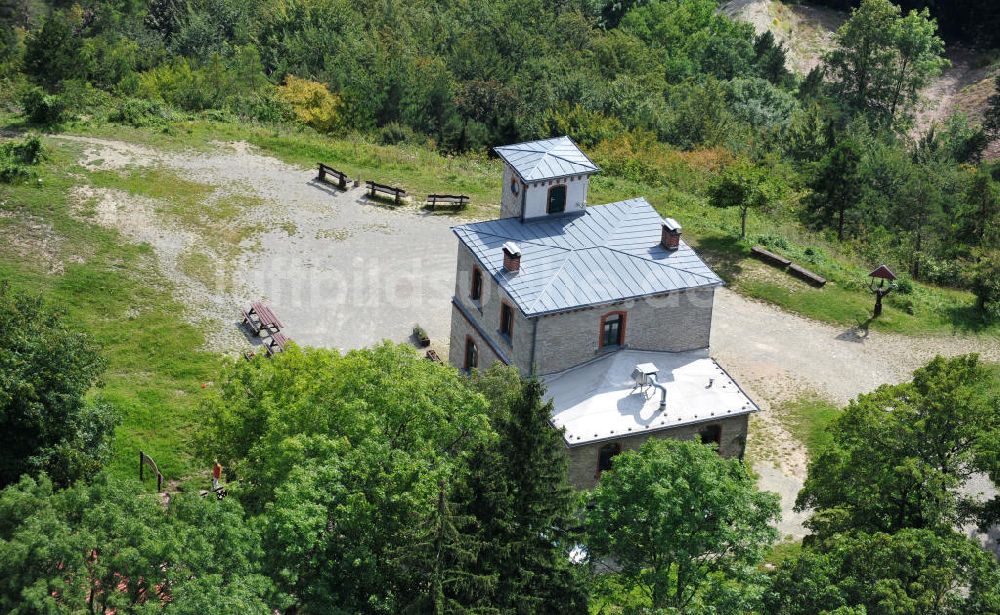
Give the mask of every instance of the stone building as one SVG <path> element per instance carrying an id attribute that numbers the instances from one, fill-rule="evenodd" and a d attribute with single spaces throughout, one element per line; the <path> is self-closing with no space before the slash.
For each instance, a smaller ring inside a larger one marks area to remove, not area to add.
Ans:
<path id="1" fill-rule="evenodd" d="M 456 290 L 453 298 L 450 361 L 461 370 L 484 369 L 498 361 L 543 379 L 553 403 L 552 425 L 564 430 L 573 485 L 589 489 L 619 451 L 638 447 L 648 437 L 681 437 L 716 443 L 722 456 L 743 456 L 749 414 L 759 409 L 708 353 L 715 291 L 723 282 L 681 238 L 682 228 L 673 218 L 662 218 L 643 197 L 594 207 L 587 204 L 589 177 L 599 169 L 567 136 L 495 148 L 505 165 L 500 219 L 457 226 L 453 230 L 459 240 Z"/>

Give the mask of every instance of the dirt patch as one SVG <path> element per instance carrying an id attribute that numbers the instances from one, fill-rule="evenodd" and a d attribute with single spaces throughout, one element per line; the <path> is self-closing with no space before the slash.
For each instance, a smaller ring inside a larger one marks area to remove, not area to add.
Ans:
<path id="1" fill-rule="evenodd" d="M 992 81 L 991 77 L 995 70 L 982 65 L 982 54 L 977 51 L 960 47 L 950 47 L 946 54 L 951 64 L 936 80 L 921 92 L 923 105 L 916 115 L 912 135 L 916 136 L 922 134 L 934 123 L 941 123 L 953 113 L 960 112 L 966 114 L 973 123 L 980 123 L 986 107 L 986 99 L 992 92 Z"/>
<path id="2" fill-rule="evenodd" d="M 116 230 L 131 242 L 149 244 L 155 253 L 159 272 L 167 278 L 172 294 L 187 307 L 186 317 L 189 321 L 199 324 L 205 334 L 208 349 L 221 352 L 233 352 L 244 344 L 244 339 L 226 318 L 237 301 L 235 294 L 224 291 L 221 284 L 211 288 L 185 269 L 184 255 L 204 245 L 202 238 L 196 234 L 172 224 L 157 213 L 156 201 L 120 191 L 78 185 L 73 192 L 78 204 L 75 213 L 79 218 Z"/>
<path id="3" fill-rule="evenodd" d="M 822 54 L 833 46 L 833 33 L 846 21 L 846 13 L 824 8 L 799 5 L 789 5 L 775 0 L 732 0 L 724 5 L 721 10 L 732 18 L 750 23 L 758 34 L 770 30 L 778 42 L 783 43 L 787 50 L 787 65 L 789 70 L 804 75 L 820 63 Z"/>
<path id="4" fill-rule="evenodd" d="M 76 255 L 64 256 L 64 241 L 55 231 L 51 225 L 33 216 L 10 211 L 0 210 L 0 221 L 5 231 L 4 245 L 0 250 L 27 261 L 39 264 L 44 272 L 49 275 L 61 275 L 64 271 L 65 264 L 69 262 L 79 263 L 84 261 L 83 257 Z"/>

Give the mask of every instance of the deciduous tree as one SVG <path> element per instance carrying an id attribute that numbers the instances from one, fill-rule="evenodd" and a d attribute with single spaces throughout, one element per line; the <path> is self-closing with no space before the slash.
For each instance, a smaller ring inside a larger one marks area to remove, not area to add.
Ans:
<path id="1" fill-rule="evenodd" d="M 930 529 L 950 528 L 967 518 L 969 509 L 963 506 L 959 487 L 974 473 L 984 444 L 996 435 L 1000 422 L 997 399 L 990 392 L 992 377 L 974 354 L 947 359 L 939 357 L 914 372 L 913 381 L 898 385 L 885 385 L 852 401 L 831 428 L 832 444 L 809 465 L 808 477 L 797 499 L 797 509 L 815 511 L 807 525 L 821 537 L 848 530 L 891 533 L 905 528 Z"/>
<path id="2" fill-rule="evenodd" d="M 760 561 L 777 534 L 771 524 L 779 515 L 777 495 L 757 491 L 753 474 L 741 460 L 721 458 L 713 448 L 691 441 L 649 438 L 638 451 L 625 452 L 615 458 L 612 470 L 604 474 L 593 493 L 593 506 L 587 514 L 587 546 L 594 561 L 609 558 L 620 568 L 620 574 L 629 583 L 647 594 L 654 608 L 684 610 L 714 574 L 737 578 Z"/>
<path id="3" fill-rule="evenodd" d="M 836 48 L 824 57 L 825 68 L 835 94 L 857 111 L 867 112 L 871 118 L 888 126 L 894 126 L 899 118 L 907 118 L 923 87 L 949 63 L 943 57 L 944 43 L 936 34 L 936 25 L 926 9 L 902 16 L 899 7 L 886 0 L 864 0 L 835 35 Z"/>
<path id="4" fill-rule="evenodd" d="M 4 443 L 0 456 L 0 487 L 15 482 L 22 473 L 48 471 L 59 484 L 65 485 L 78 477 L 90 475 L 97 471 L 110 453 L 111 439 L 119 418 L 113 408 L 101 401 L 88 399 L 86 395 L 97 382 L 105 364 L 96 345 L 87 335 L 69 330 L 61 315 L 50 308 L 40 298 L 12 291 L 5 283 L 0 288 L 0 333 L 5 341 L 4 351 L 0 355 L 0 437 Z"/>

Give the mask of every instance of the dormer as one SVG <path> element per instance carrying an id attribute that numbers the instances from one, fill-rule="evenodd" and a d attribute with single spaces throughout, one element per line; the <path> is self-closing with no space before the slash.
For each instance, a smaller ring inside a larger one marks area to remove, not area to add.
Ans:
<path id="1" fill-rule="evenodd" d="M 578 147 L 568 136 L 497 147 L 494 150 L 504 162 L 504 168 L 501 205 L 501 218 L 518 217 L 523 221 L 583 211 L 586 207 L 590 175 L 601 170 Z"/>

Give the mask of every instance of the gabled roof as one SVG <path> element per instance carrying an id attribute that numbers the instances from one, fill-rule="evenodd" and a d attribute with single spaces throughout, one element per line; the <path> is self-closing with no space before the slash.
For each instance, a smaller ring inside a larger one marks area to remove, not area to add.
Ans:
<path id="1" fill-rule="evenodd" d="M 451 229 L 528 317 L 699 287 L 720 286 L 722 281 L 683 240 L 677 250 L 669 251 L 660 245 L 662 218 L 643 197 L 606 205 L 588 207 L 584 212 L 522 222 L 517 218 L 507 218 L 458 226 Z M 503 268 L 502 245 L 508 241 L 516 242 L 522 253 L 519 272 L 509 272 Z"/>
<path id="2" fill-rule="evenodd" d="M 502 159 L 508 163 L 525 182 L 545 180 L 574 175 L 595 173 L 600 170 L 576 145 L 568 136 L 497 147 L 493 149 Z"/>

